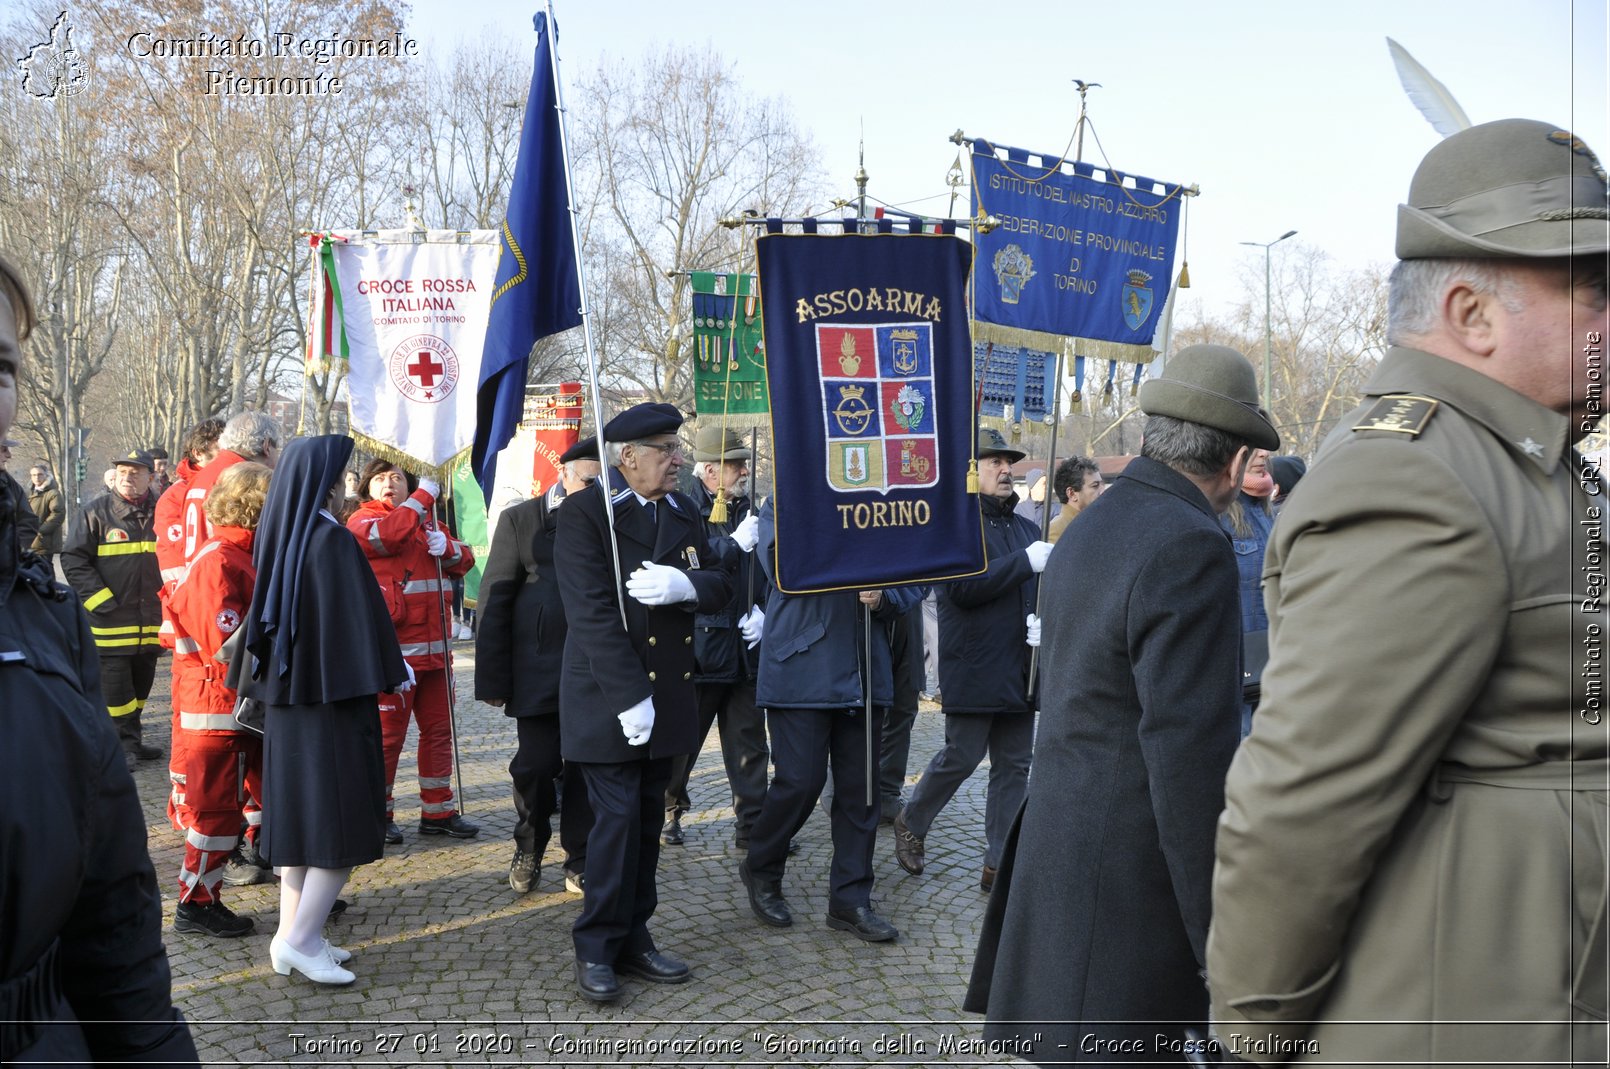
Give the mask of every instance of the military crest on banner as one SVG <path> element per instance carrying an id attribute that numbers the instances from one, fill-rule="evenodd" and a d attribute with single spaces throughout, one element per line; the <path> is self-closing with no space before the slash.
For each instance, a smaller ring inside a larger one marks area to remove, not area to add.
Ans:
<path id="1" fill-rule="evenodd" d="M 1143 270 L 1135 269 L 1127 272 L 1127 283 L 1122 287 L 1120 295 L 1125 323 L 1132 330 L 1140 330 L 1150 317 L 1154 301 L 1153 292 L 1149 285 L 1152 276 Z"/>
<path id="2" fill-rule="evenodd" d="M 816 326 L 817 365 L 826 435 L 826 471 L 829 485 L 838 492 L 926 487 L 938 484 L 939 474 L 934 390 L 932 325 L 927 322 Z"/>

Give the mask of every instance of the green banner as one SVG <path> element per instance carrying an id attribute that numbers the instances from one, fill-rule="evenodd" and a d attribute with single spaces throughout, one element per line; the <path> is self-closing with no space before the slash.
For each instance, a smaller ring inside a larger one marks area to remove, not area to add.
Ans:
<path id="1" fill-rule="evenodd" d="M 464 604 L 472 608 L 477 605 L 480 582 L 489 548 L 490 536 L 488 529 L 485 501 L 467 457 L 453 469 L 452 485 L 457 537 L 471 546 L 477 563 L 465 576 Z"/>
<path id="2" fill-rule="evenodd" d="M 691 272 L 695 354 L 695 407 L 700 416 L 731 414 L 759 414 L 768 412 L 759 300 L 754 275 Z"/>

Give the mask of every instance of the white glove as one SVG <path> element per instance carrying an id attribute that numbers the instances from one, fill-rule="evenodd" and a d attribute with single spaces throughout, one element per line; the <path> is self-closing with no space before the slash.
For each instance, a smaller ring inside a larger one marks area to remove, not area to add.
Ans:
<path id="1" fill-rule="evenodd" d="M 734 529 L 731 536 L 742 551 L 748 553 L 754 550 L 758 542 L 758 519 L 752 512 Z"/>
<path id="2" fill-rule="evenodd" d="M 411 689 L 415 686 L 416 680 L 415 672 L 405 659 L 404 664 L 407 675 L 407 680 L 398 685 L 396 689 L 396 693 L 402 693 Z"/>
<path id="3" fill-rule="evenodd" d="M 434 499 L 438 498 L 440 493 L 440 485 L 436 481 L 426 477 L 421 477 L 418 481 L 418 488 L 424 491 Z"/>
<path id="4" fill-rule="evenodd" d="M 1027 631 L 1026 644 L 1031 647 L 1040 647 L 1042 622 L 1037 614 L 1031 613 L 1026 616 Z"/>
<path id="5" fill-rule="evenodd" d="M 676 568 L 644 561 L 640 569 L 631 573 L 626 582 L 627 593 L 644 605 L 653 606 L 673 604 L 696 599 L 697 595 L 691 582 L 683 572 Z"/>
<path id="6" fill-rule="evenodd" d="M 427 532 L 427 552 L 434 557 L 440 557 L 446 554 L 448 547 L 448 539 L 446 534 L 438 529 L 432 529 Z"/>
<path id="7" fill-rule="evenodd" d="M 655 709 L 651 695 L 617 716 L 629 745 L 636 746 L 648 743 L 655 720 Z"/>
<path id="8" fill-rule="evenodd" d="M 1043 571 L 1053 547 L 1052 543 L 1044 541 L 1034 541 L 1025 548 L 1025 552 L 1033 572 L 1038 573 Z"/>
<path id="9" fill-rule="evenodd" d="M 740 634 L 747 643 L 747 648 L 753 649 L 762 639 L 765 616 L 762 610 L 757 606 L 741 617 L 738 623 Z"/>

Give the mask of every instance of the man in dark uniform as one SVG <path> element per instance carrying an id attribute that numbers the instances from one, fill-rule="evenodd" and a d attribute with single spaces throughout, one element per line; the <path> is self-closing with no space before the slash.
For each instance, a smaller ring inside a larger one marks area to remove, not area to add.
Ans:
<path id="1" fill-rule="evenodd" d="M 680 413 L 669 404 L 647 403 L 628 408 L 603 427 L 608 484 L 598 483 L 577 493 L 560 512 L 554 562 L 569 624 L 559 690 L 563 756 L 581 766 L 593 812 L 583 909 L 573 927 L 578 989 L 589 1001 L 612 1001 L 620 995 L 619 971 L 662 983 L 681 983 L 689 977 L 688 965 L 657 950 L 647 925 L 657 903 L 656 875 L 661 817 L 673 757 L 695 752 L 698 730 L 697 698 L 693 681 L 693 613 L 719 610 L 732 595 L 729 575 L 714 563 L 702 520 L 690 499 L 673 491 L 681 464 Z"/>
<path id="2" fill-rule="evenodd" d="M 1202 979 L 1214 832 L 1223 802 L 1223 778 L 1239 738 L 1240 702 L 1238 573 L 1230 540 L 1216 520 L 1239 493 L 1251 448 L 1278 448 L 1279 436 L 1257 403 L 1256 375 L 1245 356 L 1228 347 L 1195 344 L 1177 352 L 1161 376 L 1142 385 L 1139 402 L 1147 417 L 1141 455 L 1056 544 L 1041 580 L 1045 613 L 1041 659 L 1045 687 L 1028 796 L 994 882 L 965 1008 L 988 1013 L 984 1035 L 1035 1061 L 1105 1060 L 1187 1043 L 1186 1027 L 1206 1028 L 1208 1001 Z"/>
<path id="3" fill-rule="evenodd" d="M 662 844 L 679 846 L 685 839 L 679 820 L 690 804 L 687 788 L 691 771 L 712 724 L 719 724 L 721 746 L 736 817 L 734 844 L 739 851 L 748 849 L 749 832 L 766 794 L 769 756 L 764 713 L 755 704 L 755 677 L 758 664 L 757 643 L 746 639 L 744 629 L 761 627 L 767 584 L 753 557 L 757 526 L 748 492 L 751 452 L 736 433 L 714 423 L 699 429 L 694 441 L 695 479 L 690 496 L 698 506 L 712 540 L 726 540 L 736 556 L 733 599 L 717 612 L 695 616 L 694 647 L 700 720 L 699 744 L 692 756 L 674 759 L 672 780 L 667 791 Z M 719 494 L 727 518 L 717 524 L 710 517 Z"/>
<path id="4" fill-rule="evenodd" d="M 900 867 L 917 876 L 924 872 L 925 838 L 934 819 L 988 753 L 990 766 L 985 813 L 985 850 L 980 882 L 983 891 L 991 890 L 1007 835 L 1027 790 L 1034 731 L 1034 701 L 1028 628 L 1035 610 L 1038 580 L 1052 549 L 1029 519 L 1014 511 L 1018 502 L 1010 467 L 1026 454 L 1010 447 L 998 431 L 986 427 L 979 432 L 977 450 L 987 569 L 983 576 L 938 586 L 941 635 L 939 669 L 946 721 L 945 743 L 928 765 L 894 823 L 894 852 Z"/>
<path id="5" fill-rule="evenodd" d="M 0 922 L 0 1063 L 198 1065 L 188 1026 L 172 1003 L 170 972 L 161 937 L 161 905 L 135 785 L 120 756 L 118 740 L 99 707 L 98 671 L 88 621 L 70 591 L 54 582 L 39 557 L 19 555 L 9 498 L 0 500 L 0 737 Z M 15 269 L 0 257 L 0 439 L 15 416 L 23 359 L 21 345 L 35 322 L 34 308 Z"/>
<path id="6" fill-rule="evenodd" d="M 163 750 L 143 742 L 141 716 L 153 685 L 160 648 L 161 607 L 159 597 L 162 580 L 157 560 L 154 526 L 155 495 L 150 492 L 154 462 L 144 451 L 132 450 L 114 462 L 112 488 L 85 505 L 62 554 L 63 572 L 91 614 L 93 632 L 101 661 L 102 688 L 107 709 L 117 727 L 130 769 L 135 761 L 159 758 Z"/>
<path id="7" fill-rule="evenodd" d="M 560 811 L 560 840 L 565 854 L 564 877 L 566 888 L 580 894 L 584 879 L 587 837 L 593 820 L 582 773 L 562 759 L 559 678 L 567 626 L 554 566 L 554 546 L 560 507 L 574 494 L 597 481 L 600 471 L 596 437 L 587 437 L 561 454 L 559 479 L 543 494 L 502 511 L 482 579 L 476 645 L 475 693 L 477 698 L 515 718 L 519 744 L 509 767 L 517 820 L 513 835 L 516 847 L 507 878 L 512 889 L 521 894 L 530 891 L 551 833 L 550 820 L 556 809 Z M 561 807 L 554 784 L 563 775 L 564 792 Z"/>

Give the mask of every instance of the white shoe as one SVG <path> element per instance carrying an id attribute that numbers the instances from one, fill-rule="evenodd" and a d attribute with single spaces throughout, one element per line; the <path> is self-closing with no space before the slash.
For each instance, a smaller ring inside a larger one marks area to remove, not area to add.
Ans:
<path id="1" fill-rule="evenodd" d="M 344 964 L 353 957 L 352 953 L 344 948 L 335 945 L 326 940 L 324 944 L 333 959 L 338 964 Z"/>
<path id="2" fill-rule="evenodd" d="M 468 640 L 474 638 L 474 633 L 468 625 L 460 624 L 455 637 L 459 640 Z"/>
<path id="3" fill-rule="evenodd" d="M 270 943 L 270 957 L 273 970 L 280 975 L 289 975 L 293 969 L 316 983 L 339 985 L 351 984 L 356 979 L 355 974 L 339 965 L 334 958 L 330 944 L 323 943 L 318 952 L 312 955 L 303 954 L 276 937 Z"/>

